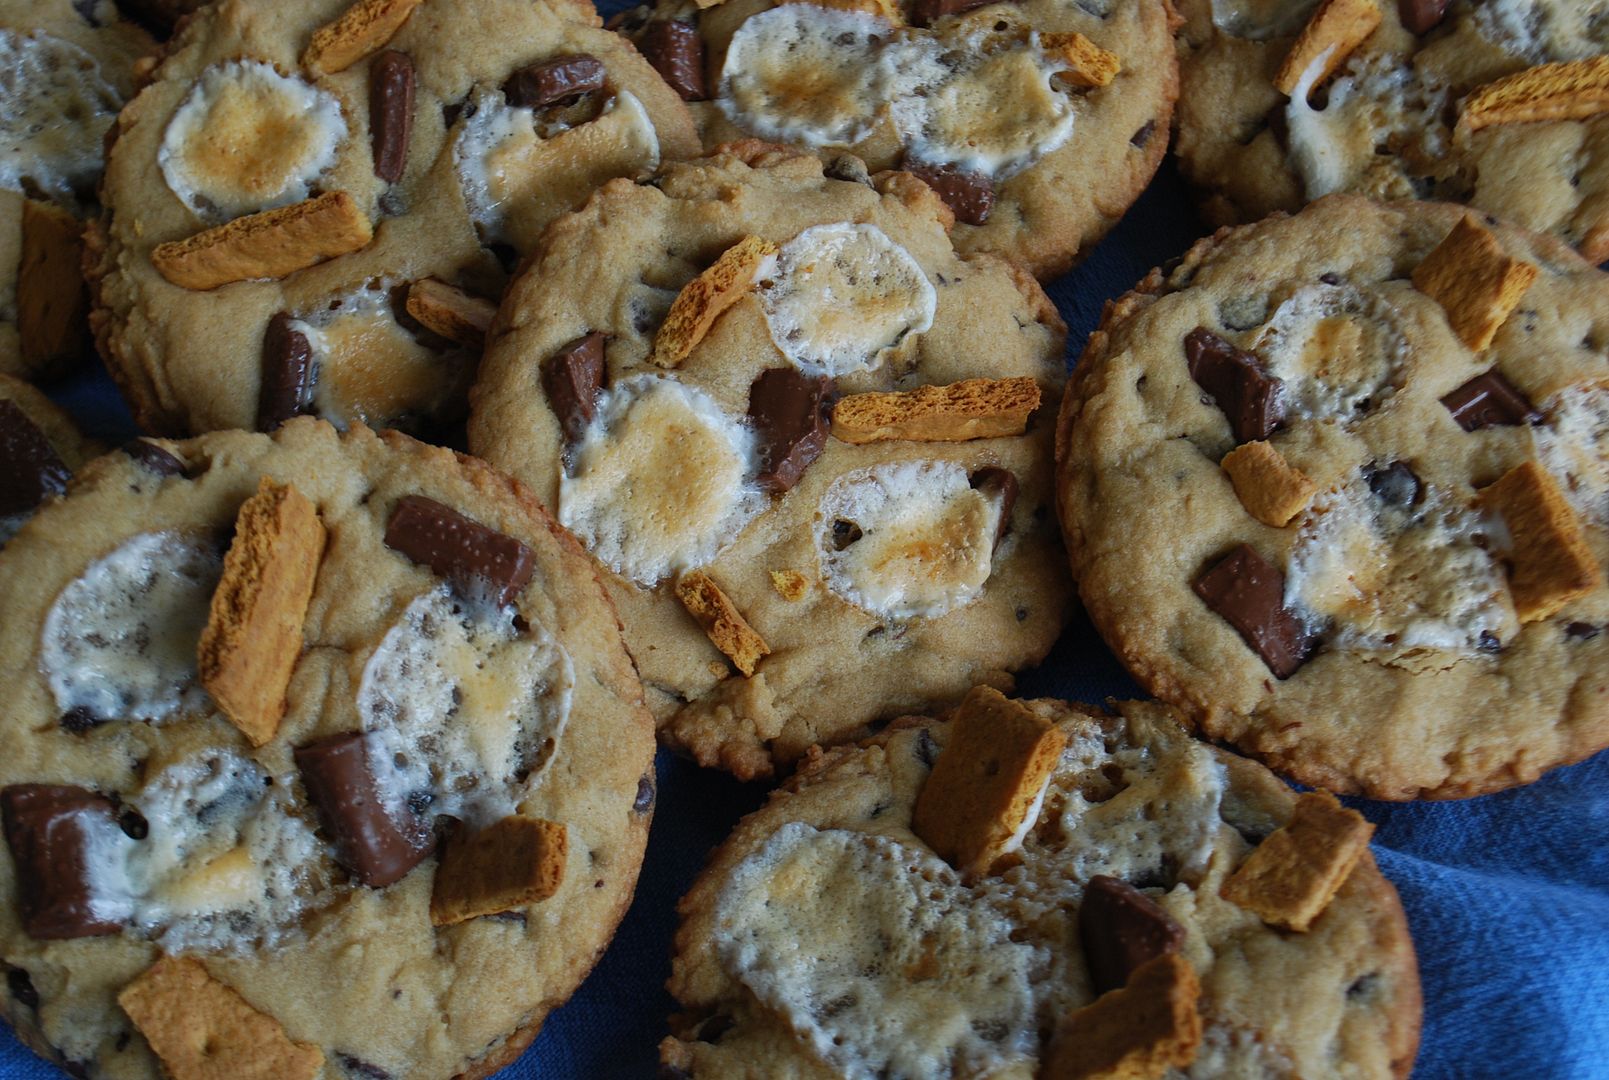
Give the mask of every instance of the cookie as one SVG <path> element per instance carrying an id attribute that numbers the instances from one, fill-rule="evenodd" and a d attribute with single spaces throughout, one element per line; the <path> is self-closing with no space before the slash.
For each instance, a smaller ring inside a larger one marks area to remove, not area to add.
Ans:
<path id="1" fill-rule="evenodd" d="M 1367 851 L 1368 823 L 1324 794 L 1296 795 L 1262 766 L 1190 738 L 1175 712 L 1157 702 L 1116 704 L 1112 712 L 1050 700 L 1014 701 L 980 687 L 948 717 L 900 719 L 870 742 L 818 754 L 721 845 L 681 903 L 670 989 L 681 1007 L 660 1050 L 668 1075 L 678 1077 L 988 1076 L 1084 1078 L 1187 1076 L 1407 1077 L 1417 1049 L 1422 1005 L 1413 948 L 1400 900 Z M 968 874 L 938 840 L 945 815 L 996 824 L 1006 838 L 988 868 Z M 1263 910 L 1285 895 L 1299 897 L 1318 913 L 1300 930 L 1286 929 Z M 1332 870 L 1318 885 L 1258 871 L 1288 866 L 1291 854 Z M 972 798 L 1007 774 L 1022 777 L 1021 801 Z M 1056 746 L 1042 769 L 1018 770 L 1047 740 Z M 1038 733 L 1031 741 L 989 738 L 1000 730 Z"/>
<path id="2" fill-rule="evenodd" d="M 767 776 L 816 744 L 847 738 L 875 720 L 953 700 L 977 681 L 1009 686 L 1012 672 L 1039 661 L 1058 635 L 1068 597 L 1050 507 L 1050 431 L 1063 377 L 1063 325 L 1033 277 L 991 255 L 959 256 L 946 233 L 947 211 L 927 187 L 898 171 L 862 181 L 835 179 L 815 156 L 750 142 L 692 162 L 666 165 L 646 184 L 616 181 L 550 231 L 543 251 L 517 278 L 491 331 L 469 427 L 472 450 L 522 480 L 601 561 L 665 743 L 744 777 Z M 877 396 L 852 425 L 835 419 L 859 395 Z"/>
<path id="3" fill-rule="evenodd" d="M 434 432 L 461 418 L 482 342 L 460 324 L 496 303 L 510 272 L 552 219 L 579 206 L 603 180 L 648 172 L 662 160 L 697 152 L 697 138 L 686 107 L 629 45 L 602 29 L 592 9 L 566 0 L 476 0 L 472 3 L 314 0 L 275 5 L 271 19 L 256 2 L 236 0 L 208 6 L 187 20 L 149 83 L 120 119 L 105 186 L 107 213 L 87 238 L 96 340 L 143 430 L 172 435 L 236 428 L 268 430 L 293 415 L 314 414 L 335 423 Z M 444 322 L 446 296 L 460 317 Z"/>
<path id="4" fill-rule="evenodd" d="M 1609 30 L 1595 5 L 1562 0 L 1480 4 L 1427 0 L 1179 0 L 1181 72 L 1177 149 L 1182 171 L 1201 191 L 1204 214 L 1216 225 L 1251 221 L 1332 193 L 1349 192 L 1384 200 L 1413 198 L 1455 201 L 1566 241 L 1594 263 L 1609 259 L 1609 63 Z"/>
<path id="5" fill-rule="evenodd" d="M 0 373 L 0 546 L 7 542 L 42 503 L 65 492 L 70 475 L 98 453 L 99 447 L 81 434 L 69 416 L 34 387 L 21 380 Z"/>
<path id="6" fill-rule="evenodd" d="M 1178 80 L 1171 35 L 1175 17 L 1167 0 L 1037 0 L 984 4 L 976 0 L 818 0 L 809 4 L 759 0 L 658 0 L 611 20 L 690 103 L 708 148 L 743 138 L 760 138 L 818 152 L 827 163 L 845 151 L 860 157 L 875 172 L 902 167 L 928 184 L 952 208 L 956 249 L 965 254 L 987 252 L 1011 257 L 1043 278 L 1065 271 L 1106 233 L 1149 183 L 1166 149 Z"/>
<path id="7" fill-rule="evenodd" d="M 270 435 L 223 432 L 183 442 L 142 441 L 94 461 L 0 553 L 0 666 L 8 693 L 0 783 L 0 954 L 10 990 L 0 1010 L 26 1044 L 77 1074 L 124 1078 L 347 1076 L 482 1077 L 514 1059 L 589 970 L 630 901 L 652 813 L 654 730 L 612 610 L 586 557 L 518 485 L 473 459 L 387 434 L 299 417 Z"/>
<path id="8" fill-rule="evenodd" d="M 1074 575 L 1095 625 L 1143 687 L 1182 708 L 1202 730 L 1309 784 L 1386 799 L 1461 797 L 1511 787 L 1609 745 L 1609 395 L 1609 280 L 1558 240 L 1477 218 L 1459 206 L 1330 196 L 1289 217 L 1222 231 L 1109 306 L 1075 373 L 1058 432 L 1059 504 Z"/>

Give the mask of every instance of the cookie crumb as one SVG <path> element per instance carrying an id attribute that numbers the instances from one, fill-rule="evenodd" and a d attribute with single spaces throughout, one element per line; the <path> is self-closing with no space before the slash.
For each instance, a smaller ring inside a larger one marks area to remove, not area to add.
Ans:
<path id="1" fill-rule="evenodd" d="M 792 570 L 771 570 L 770 575 L 773 586 L 779 595 L 792 603 L 804 598 L 809 593 L 809 581 L 802 573 Z"/>

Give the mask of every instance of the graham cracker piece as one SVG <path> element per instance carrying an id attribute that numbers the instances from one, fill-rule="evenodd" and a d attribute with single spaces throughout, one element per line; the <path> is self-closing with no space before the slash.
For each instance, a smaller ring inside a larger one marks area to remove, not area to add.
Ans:
<path id="1" fill-rule="evenodd" d="M 84 352 L 88 299 L 81 268 L 83 261 L 82 225 L 72 215 L 48 203 L 25 198 L 21 218 L 21 250 L 17 268 L 16 296 L 17 322 L 22 362 L 30 373 L 54 373 Z"/>
<path id="2" fill-rule="evenodd" d="M 230 720 L 257 747 L 272 740 L 285 710 L 285 691 L 303 645 L 303 626 L 327 535 L 314 504 L 290 485 L 280 485 L 264 476 L 255 495 L 245 501 L 238 512 L 235 535 L 225 559 L 222 577 L 212 596 L 209 617 L 198 646 L 198 670 L 202 684 Z"/>
<path id="3" fill-rule="evenodd" d="M 1200 993 L 1199 982 L 1189 962 L 1175 952 L 1156 957 L 1137 967 L 1124 987 L 1109 991 L 1093 1003 L 1067 1015 L 1057 1027 L 1037 1075 L 1040 1080 L 1157 1080 L 1171 1068 L 1185 1068 L 1194 1062 L 1203 1030 L 1197 1004 Z"/>
<path id="4" fill-rule="evenodd" d="M 513 814 L 471 835 L 455 835 L 447 844 L 437 868 L 430 905 L 431 923 L 438 927 L 455 925 L 478 917 L 513 910 L 552 897 L 563 881 L 568 853 L 568 834 L 565 825 Z"/>
<path id="5" fill-rule="evenodd" d="M 496 305 L 433 278 L 425 278 L 411 283 L 405 304 L 406 312 L 432 332 L 464 346 L 479 350 L 484 347 L 486 334 L 497 311 Z"/>
<path id="6" fill-rule="evenodd" d="M 727 250 L 709 267 L 679 292 L 657 333 L 649 359 L 660 366 L 672 368 L 683 362 L 709 331 L 716 319 L 752 287 L 761 268 L 779 250 L 777 245 L 754 236 L 747 236 Z"/>
<path id="7" fill-rule="evenodd" d="M 1031 414 L 1040 404 L 1042 391 L 1031 376 L 1000 379 L 969 379 L 941 386 L 928 385 L 901 392 L 851 394 L 839 400 L 833 408 L 831 433 L 842 441 L 859 444 L 888 440 L 955 441 L 1021 435 Z"/>
<path id="8" fill-rule="evenodd" d="M 1116 54 L 1102 48 L 1080 33 L 1074 32 L 1042 32 L 1040 36 L 1040 43 L 1047 55 L 1068 65 L 1067 69 L 1056 73 L 1055 78 L 1065 85 L 1083 88 L 1097 88 L 1109 85 L 1121 69 L 1120 60 Z"/>
<path id="9" fill-rule="evenodd" d="M 970 691 L 956 711 L 946 745 L 916 800 L 911 829 L 939 855 L 967 877 L 981 876 L 1014 847 L 1017 832 L 1039 802 L 1067 739 L 1053 723 L 990 687 L 979 686 Z"/>
<path id="10" fill-rule="evenodd" d="M 384 47 L 406 21 L 422 0 L 358 0 L 339 17 L 315 31 L 302 58 L 303 66 L 316 75 L 339 72 Z"/>
<path id="11" fill-rule="evenodd" d="M 773 570 L 769 572 L 773 586 L 779 595 L 791 602 L 797 602 L 809 593 L 809 580 L 800 572 L 789 569 Z"/>
<path id="12" fill-rule="evenodd" d="M 700 570 L 681 576 L 675 587 L 677 597 L 703 629 L 713 644 L 728 657 L 745 677 L 752 676 L 760 659 L 770 654 L 770 649 L 759 633 L 754 630 L 715 582 Z"/>
<path id="13" fill-rule="evenodd" d="M 1536 66 L 1499 79 L 1476 89 L 1464 102 L 1458 124 L 1460 129 L 1473 132 L 1492 125 L 1587 119 L 1609 110 L 1609 57 L 1601 55 L 1581 60 Z"/>
<path id="14" fill-rule="evenodd" d="M 1329 792 L 1317 791 L 1299 795 L 1291 821 L 1267 837 L 1222 885 L 1222 897 L 1259 916 L 1265 923 L 1305 933 L 1329 904 L 1367 848 L 1374 827 L 1355 811 L 1343 806 Z"/>
<path id="15" fill-rule="evenodd" d="M 1291 95 L 1307 69 L 1323 55 L 1321 74 L 1312 84 L 1315 88 L 1323 83 L 1338 69 L 1351 53 L 1371 35 L 1382 19 L 1382 14 L 1375 0 L 1324 0 L 1313 13 L 1274 77 L 1273 84 L 1282 94 Z"/>
<path id="16" fill-rule="evenodd" d="M 162 243 L 150 254 L 153 265 L 169 282 L 193 290 L 208 290 L 240 280 L 282 278 L 323 261 L 361 249 L 372 240 L 372 224 L 345 191 L 333 191 L 296 204 L 241 217 L 181 240 Z"/>
<path id="17" fill-rule="evenodd" d="M 1477 504 L 1502 516 L 1511 538 L 1509 585 L 1517 615 L 1523 623 L 1549 618 L 1570 602 L 1588 594 L 1603 584 L 1604 576 L 1585 537 L 1579 519 L 1550 474 L 1532 459 L 1510 470 L 1497 481 L 1478 492 Z"/>
<path id="18" fill-rule="evenodd" d="M 1442 306 L 1455 333 L 1471 350 L 1482 351 L 1488 347 L 1498 331 L 1538 275 L 1536 265 L 1508 256 L 1492 233 L 1467 213 L 1411 273 L 1414 286 Z"/>
<path id="19" fill-rule="evenodd" d="M 230 987 L 214 979 L 200 962 L 188 958 L 164 956 L 120 992 L 117 1002 L 134 1023 L 173 1080 L 311 1080 L 322 1072 L 325 1057 L 319 1047 L 291 1041 L 278 1021 L 254 1008 Z"/>
<path id="20" fill-rule="evenodd" d="M 1317 484 L 1289 462 L 1267 441 L 1255 440 L 1240 445 L 1224 457 L 1220 465 L 1229 476 L 1237 496 L 1249 514 L 1261 523 L 1282 528 L 1310 504 L 1317 491 Z"/>

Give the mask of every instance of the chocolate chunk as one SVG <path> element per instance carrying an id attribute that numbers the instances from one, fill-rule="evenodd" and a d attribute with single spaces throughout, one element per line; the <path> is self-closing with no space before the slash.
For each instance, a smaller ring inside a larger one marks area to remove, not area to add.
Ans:
<path id="1" fill-rule="evenodd" d="M 1543 417 L 1521 393 L 1494 368 L 1470 380 L 1440 399 L 1463 429 L 1470 432 L 1486 427 L 1537 423 Z"/>
<path id="2" fill-rule="evenodd" d="M 13 967 L 7 970 L 7 983 L 12 996 L 26 1008 L 37 1009 L 40 1001 L 36 988 L 32 985 L 31 977 L 25 969 Z"/>
<path id="3" fill-rule="evenodd" d="M 1398 12 L 1404 27 L 1414 34 L 1419 35 L 1424 34 L 1439 24 L 1444 17 L 1448 0 L 1398 0 Z"/>
<path id="4" fill-rule="evenodd" d="M 117 933 L 122 927 L 95 910 L 88 873 L 91 830 L 103 825 L 115 828 L 114 806 L 110 799 L 80 787 L 24 783 L 0 790 L 0 809 L 5 837 L 15 863 L 19 906 L 24 931 L 36 940 L 66 939 Z"/>
<path id="5" fill-rule="evenodd" d="M 970 475 L 970 486 L 988 495 L 994 495 L 999 499 L 1001 511 L 996 537 L 997 542 L 1009 531 L 1011 516 L 1019 491 L 1019 484 L 1014 474 L 1010 470 L 996 466 L 985 466 Z"/>
<path id="6" fill-rule="evenodd" d="M 1404 508 L 1417 505 L 1424 497 L 1421 482 L 1410 466 L 1405 462 L 1399 460 L 1382 467 L 1371 464 L 1365 467 L 1365 473 L 1370 490 L 1376 497 L 1389 504 Z"/>
<path id="7" fill-rule="evenodd" d="M 124 444 L 122 449 L 125 454 L 146 470 L 158 476 L 182 475 L 185 468 L 183 461 L 165 449 L 145 439 L 137 438 Z"/>
<path id="8" fill-rule="evenodd" d="M 1575 621 L 1567 625 L 1565 629 L 1566 636 L 1572 639 L 1583 641 L 1590 640 L 1598 636 L 1602 628 L 1585 622 Z"/>
<path id="9" fill-rule="evenodd" d="M 264 334 L 257 420 L 258 431 L 272 431 L 285 421 L 310 410 L 314 368 L 310 343 L 305 335 L 294 328 L 292 316 L 281 311 L 270 319 Z"/>
<path id="10" fill-rule="evenodd" d="M 0 517 L 29 512 L 47 497 L 64 492 L 71 473 L 39 427 L 11 400 L 0 400 Z"/>
<path id="11" fill-rule="evenodd" d="M 1255 356 L 1239 349 L 1201 326 L 1186 335 L 1185 350 L 1191 376 L 1211 396 L 1228 419 L 1237 444 L 1265 438 L 1277 428 L 1283 416 L 1279 403 L 1280 380 L 1267 375 L 1261 369 Z"/>
<path id="12" fill-rule="evenodd" d="M 372 1064 L 354 1056 L 338 1052 L 337 1057 L 343 1069 L 351 1076 L 367 1080 L 392 1080 L 391 1074 L 378 1066 Z"/>
<path id="13" fill-rule="evenodd" d="M 1130 142 L 1133 147 L 1143 149 L 1148 143 L 1156 128 L 1156 121 L 1154 119 L 1148 121 L 1131 136 Z"/>
<path id="14" fill-rule="evenodd" d="M 582 94 L 603 88 L 605 81 L 605 68 L 601 61 L 591 55 L 580 54 L 559 57 L 528 66 L 513 73 L 503 86 L 503 93 L 512 107 L 538 108 L 575 98 Z"/>
<path id="15" fill-rule="evenodd" d="M 120 829 L 131 839 L 138 841 L 146 839 L 149 834 L 149 823 L 140 812 L 132 807 L 124 805 L 119 812 L 117 819 Z"/>
<path id="16" fill-rule="evenodd" d="M 633 812 L 639 815 L 647 814 L 654 806 L 656 794 L 656 789 L 653 775 L 644 775 L 640 780 L 632 808 Z"/>
<path id="17" fill-rule="evenodd" d="M 1242 544 L 1202 574 L 1194 583 L 1194 590 L 1212 610 L 1229 622 L 1279 679 L 1287 679 L 1306 661 L 1316 643 L 1300 621 L 1283 606 L 1283 575 L 1248 545 Z"/>
<path id="18" fill-rule="evenodd" d="M 1162 908 L 1132 885 L 1113 877 L 1102 875 L 1090 879 L 1078 914 L 1079 934 L 1094 990 L 1098 995 L 1125 986 L 1132 972 L 1147 961 L 1181 949 L 1185 934 L 1183 927 Z"/>
<path id="19" fill-rule="evenodd" d="M 774 493 L 786 492 L 796 485 L 809 465 L 820 455 L 825 446 L 830 423 L 829 413 L 832 382 L 828 376 L 806 376 L 790 366 L 763 370 L 750 387 L 748 416 L 759 436 L 761 467 L 756 481 L 764 490 Z"/>
<path id="20" fill-rule="evenodd" d="M 637 42 L 638 49 L 666 82 L 686 101 L 701 101 L 707 98 L 704 68 L 705 46 L 695 27 L 686 23 L 673 21 L 653 21 L 646 26 Z"/>
<path id="21" fill-rule="evenodd" d="M 370 68 L 370 120 L 374 174 L 389 184 L 401 179 L 406 169 L 413 116 L 416 78 L 414 64 L 406 53 L 387 49 L 376 56 Z"/>
<path id="22" fill-rule="evenodd" d="M 416 818 L 400 825 L 382 803 L 368 759 L 365 735 L 357 731 L 330 737 L 294 750 L 294 756 L 309 797 L 334 845 L 337 860 L 347 867 L 361 884 L 379 889 L 402 878 L 434 849 L 434 837 L 426 823 Z"/>
<path id="23" fill-rule="evenodd" d="M 964 13 L 991 2 L 991 0 L 913 0 L 909 9 L 909 17 L 912 24 L 919 27 L 929 27 L 940 18 Z"/>
<path id="24" fill-rule="evenodd" d="M 580 440 L 587 426 L 595 416 L 597 396 L 603 384 L 606 334 L 594 331 L 565 345 L 543 364 L 541 373 L 544 391 L 549 399 L 549 405 L 558 419 L 566 441 L 572 444 Z"/>
<path id="25" fill-rule="evenodd" d="M 511 604 L 529 581 L 536 567 L 533 551 L 516 539 L 487 527 L 434 500 L 413 494 L 399 500 L 389 520 L 385 537 L 386 545 L 450 580 L 459 589 L 469 594 L 490 586 L 490 598 L 501 607 Z"/>
<path id="26" fill-rule="evenodd" d="M 982 225 L 987 221 L 995 201 L 993 185 L 988 178 L 979 174 L 965 172 L 948 165 L 936 166 L 906 162 L 901 166 L 903 170 L 924 181 L 954 213 L 956 220 L 970 225 Z"/>

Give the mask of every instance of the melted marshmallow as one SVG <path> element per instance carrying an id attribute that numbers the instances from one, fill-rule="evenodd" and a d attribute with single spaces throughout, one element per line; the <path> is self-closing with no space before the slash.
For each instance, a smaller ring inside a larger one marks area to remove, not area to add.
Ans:
<path id="1" fill-rule="evenodd" d="M 1258 332 L 1253 347 L 1270 373 L 1282 381 L 1281 395 L 1287 416 L 1294 418 L 1349 421 L 1382 404 L 1393 393 L 1408 352 L 1408 342 L 1398 326 L 1395 308 L 1377 295 L 1348 284 L 1334 285 L 1316 283 L 1301 287 L 1281 302 Z"/>
<path id="2" fill-rule="evenodd" d="M 1571 389 L 1558 394 L 1549 405 L 1547 422 L 1530 428 L 1541 464 L 1553 475 L 1571 506 L 1584 521 L 1602 527 L 1609 527 L 1609 387 L 1595 386 Z"/>
<path id="3" fill-rule="evenodd" d="M 89 53 L 69 42 L 38 31 L 26 33 L 0 28 L 0 187 L 40 195 L 68 204 L 90 196 L 103 164 L 103 138 L 124 101 Z"/>

